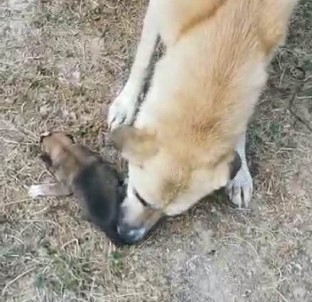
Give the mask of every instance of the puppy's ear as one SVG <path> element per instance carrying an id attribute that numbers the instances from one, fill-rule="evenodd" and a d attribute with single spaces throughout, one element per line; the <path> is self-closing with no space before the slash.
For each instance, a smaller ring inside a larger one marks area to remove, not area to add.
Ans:
<path id="1" fill-rule="evenodd" d="M 230 179 L 233 180 L 237 174 L 240 169 L 242 164 L 240 155 L 235 151 L 235 154 L 234 159 L 230 165 Z"/>
<path id="2" fill-rule="evenodd" d="M 44 153 L 40 155 L 40 158 L 44 163 L 47 167 L 51 167 L 53 163 L 52 162 L 51 158 L 50 157 L 47 153 Z"/>
<path id="3" fill-rule="evenodd" d="M 66 136 L 73 142 L 71 143 L 75 143 L 75 141 L 74 137 L 70 134 L 66 134 Z"/>
<path id="4" fill-rule="evenodd" d="M 41 145 L 43 142 L 44 138 L 45 138 L 52 135 L 52 132 L 46 132 L 42 134 L 41 133 L 40 139 L 39 143 L 40 142 Z"/>
<path id="5" fill-rule="evenodd" d="M 121 152 L 124 157 L 128 160 L 136 163 L 137 164 L 142 164 L 144 160 L 156 154 L 158 150 L 156 139 L 155 135 L 147 132 L 147 131 L 130 126 L 123 125 L 113 130 L 110 135 L 110 139 L 114 147 Z"/>

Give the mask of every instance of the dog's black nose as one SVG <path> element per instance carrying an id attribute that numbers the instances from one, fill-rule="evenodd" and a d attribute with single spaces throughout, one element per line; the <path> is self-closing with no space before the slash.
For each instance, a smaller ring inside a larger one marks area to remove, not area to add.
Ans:
<path id="1" fill-rule="evenodd" d="M 145 234 L 145 230 L 143 227 L 139 228 L 133 228 L 126 224 L 121 224 L 117 226 L 117 229 L 118 233 L 122 240 L 128 244 L 133 244 L 139 241 L 143 238 Z"/>

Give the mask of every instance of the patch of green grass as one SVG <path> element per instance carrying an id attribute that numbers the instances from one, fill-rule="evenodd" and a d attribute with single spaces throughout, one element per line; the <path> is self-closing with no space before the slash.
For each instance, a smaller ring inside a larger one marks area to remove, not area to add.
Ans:
<path id="1" fill-rule="evenodd" d="M 49 289 L 58 295 L 63 296 L 65 292 L 69 291 L 76 292 L 79 294 L 84 291 L 89 290 L 93 280 L 91 262 L 86 258 L 78 257 L 62 251 L 58 251 L 45 247 L 41 247 L 39 251 L 43 258 L 41 263 L 46 263 L 46 266 L 42 266 L 42 268 L 34 280 L 34 285 L 38 290 L 42 289 L 46 290 Z"/>
<path id="2" fill-rule="evenodd" d="M 117 251 L 110 254 L 110 258 L 109 259 L 111 263 L 111 265 L 114 271 L 119 271 L 123 270 L 124 266 L 124 262 L 123 255 L 119 252 Z"/>
<path id="3" fill-rule="evenodd" d="M 274 121 L 268 125 L 268 134 L 271 139 L 276 143 L 278 143 L 280 139 L 281 133 L 281 126 L 278 121 Z"/>

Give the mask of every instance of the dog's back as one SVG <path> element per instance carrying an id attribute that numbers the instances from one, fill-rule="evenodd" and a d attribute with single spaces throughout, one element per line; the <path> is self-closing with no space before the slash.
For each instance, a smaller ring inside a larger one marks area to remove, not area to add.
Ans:
<path id="1" fill-rule="evenodd" d="M 265 31 L 260 34 L 269 36 L 272 35 L 272 40 L 277 41 L 273 36 L 284 34 L 288 19 L 294 7 L 298 2 L 298 0 L 208 0 L 195 0 L 191 1 L 187 0 L 154 0 L 154 9 L 157 15 L 158 23 L 160 34 L 166 45 L 170 47 L 173 44 L 190 29 L 209 19 L 214 21 L 220 16 L 222 24 L 230 27 L 235 26 L 231 14 L 237 14 L 243 22 L 245 17 L 241 18 L 243 9 L 246 18 L 252 17 L 256 23 L 263 25 Z M 220 14 L 221 10 L 224 12 Z"/>
<path id="2" fill-rule="evenodd" d="M 275 49 L 285 38 L 288 20 L 297 0 L 221 0 L 201 1 L 174 0 L 172 1 L 160 0 L 157 14 L 161 30 L 161 35 L 170 41 L 166 56 L 158 63 L 150 91 L 139 112 L 135 125 L 140 128 L 148 127 L 156 131 L 168 145 L 172 143 L 173 149 L 182 150 L 191 148 L 192 154 L 196 145 L 201 149 L 210 149 L 213 144 L 221 147 L 220 142 L 227 140 L 231 147 L 246 127 L 260 93 L 265 84 L 267 76 L 265 68 Z M 177 144 L 181 144 L 181 148 L 176 148 Z"/>

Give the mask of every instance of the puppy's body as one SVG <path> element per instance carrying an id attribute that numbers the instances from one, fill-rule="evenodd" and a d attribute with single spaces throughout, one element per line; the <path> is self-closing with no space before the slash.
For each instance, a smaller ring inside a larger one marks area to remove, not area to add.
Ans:
<path id="1" fill-rule="evenodd" d="M 139 111 L 134 127 L 119 127 L 112 134 L 115 144 L 129 161 L 129 182 L 127 196 L 123 204 L 124 220 L 120 228 L 126 236 L 136 240 L 149 229 L 156 219 L 150 219 L 145 204 L 162 215 L 174 215 L 182 213 L 203 197 L 220 188 L 227 185 L 230 198 L 239 206 L 247 206 L 251 198 L 252 182 L 245 158 L 245 132 L 257 100 L 265 84 L 267 77 L 266 68 L 275 50 L 285 39 L 289 18 L 298 0 L 151 0 L 145 19 L 141 41 L 129 79 L 123 91 L 110 108 L 109 121 L 113 128 L 124 122 L 129 124 L 133 119 L 139 93 L 142 88 L 147 68 L 159 34 L 167 47 L 166 53 L 156 67 L 149 93 Z M 243 164 L 237 174 L 231 171 L 235 150 L 239 155 Z M 234 180 L 229 177 L 234 174 Z"/>
<path id="2" fill-rule="evenodd" d="M 30 188 L 30 193 L 33 197 L 44 196 L 60 196 L 73 194 L 83 208 L 86 218 L 100 228 L 116 244 L 123 244 L 117 233 L 116 229 L 119 209 L 123 196 L 121 182 L 118 173 L 106 162 L 101 159 L 98 154 L 94 153 L 86 147 L 73 142 L 71 138 L 62 133 L 54 132 L 42 137 L 42 147 L 44 154 L 42 158 L 45 163 L 47 168 L 57 179 L 58 183 L 35 185 Z"/>

